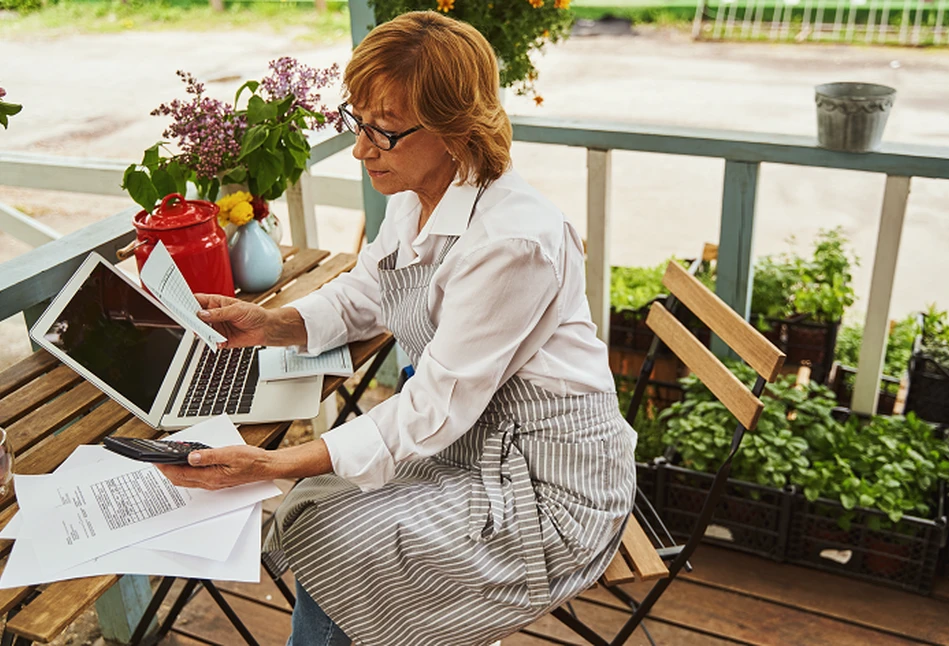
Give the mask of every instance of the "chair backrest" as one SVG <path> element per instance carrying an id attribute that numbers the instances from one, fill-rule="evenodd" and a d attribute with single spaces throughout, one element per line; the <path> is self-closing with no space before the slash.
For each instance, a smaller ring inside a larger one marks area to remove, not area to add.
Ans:
<path id="1" fill-rule="evenodd" d="M 746 321 L 674 260 L 667 266 L 663 281 L 672 296 L 684 305 L 767 382 L 773 382 L 783 367 L 785 356 Z M 733 375 L 711 351 L 707 348 L 662 303 L 654 302 L 645 323 L 669 349 L 682 360 L 732 413 L 745 429 L 753 430 L 763 409 L 758 392 L 752 392 Z M 674 304 L 667 299 L 667 306 Z"/>

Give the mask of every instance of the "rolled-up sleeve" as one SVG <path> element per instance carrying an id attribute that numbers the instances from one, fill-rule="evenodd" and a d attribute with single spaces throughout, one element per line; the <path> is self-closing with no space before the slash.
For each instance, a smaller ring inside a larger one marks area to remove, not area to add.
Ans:
<path id="1" fill-rule="evenodd" d="M 396 465 L 403 461 L 431 456 L 449 446 L 472 427 L 505 379 L 530 358 L 521 351 L 527 337 L 538 343 L 535 332 L 542 318 L 557 317 L 556 300 L 560 285 L 553 262 L 535 241 L 519 239 L 498 240 L 466 254 L 446 283 L 437 332 L 420 357 L 414 377 L 407 382 L 401 394 L 387 400 L 364 415 L 323 435 L 331 456 L 335 472 L 365 490 L 382 486 L 393 476 Z"/>

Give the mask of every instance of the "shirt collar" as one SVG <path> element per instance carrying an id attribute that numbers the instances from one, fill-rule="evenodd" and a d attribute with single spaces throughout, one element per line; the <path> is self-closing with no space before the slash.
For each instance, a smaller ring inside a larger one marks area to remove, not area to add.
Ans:
<path id="1" fill-rule="evenodd" d="M 468 227 L 473 205 L 478 192 L 478 188 L 469 184 L 459 185 L 452 183 L 436 207 L 425 227 L 429 235 L 454 236 L 461 235 Z"/>

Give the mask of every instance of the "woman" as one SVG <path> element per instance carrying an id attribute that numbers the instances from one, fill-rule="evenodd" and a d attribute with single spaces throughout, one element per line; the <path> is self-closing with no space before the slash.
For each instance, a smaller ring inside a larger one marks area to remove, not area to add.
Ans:
<path id="1" fill-rule="evenodd" d="M 513 632 L 585 589 L 601 574 L 614 552 L 633 497 L 635 434 L 619 413 L 605 347 L 596 337 L 584 291 L 582 242 L 560 213 L 510 169 L 511 125 L 498 100 L 498 68 L 490 45 L 475 29 L 432 12 L 409 13 L 374 29 L 356 49 L 343 79 L 350 100 L 340 108 L 344 123 L 358 135 L 353 155 L 363 162 L 375 189 L 391 197 L 378 238 L 361 252 L 356 268 L 288 308 L 272 311 L 220 297 L 203 297 L 204 318 L 224 332 L 230 345 L 302 345 L 314 353 L 390 329 L 413 362 L 415 374 L 400 393 L 360 417 L 303 446 L 268 452 L 242 446 L 192 453 L 191 467 L 163 468 L 176 484 L 213 488 L 270 478 L 306 477 L 283 502 L 266 546 L 295 572 L 299 597 L 294 613 L 292 643 L 441 646 L 487 644 Z"/>

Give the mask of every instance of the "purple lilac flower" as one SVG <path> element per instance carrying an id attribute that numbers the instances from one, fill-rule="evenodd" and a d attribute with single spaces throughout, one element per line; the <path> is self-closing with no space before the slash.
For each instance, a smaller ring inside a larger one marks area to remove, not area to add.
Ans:
<path id="1" fill-rule="evenodd" d="M 5 95 L 6 97 L 6 91 L 4 88 L 0 87 L 0 99 L 2 99 Z"/>
<path id="2" fill-rule="evenodd" d="M 308 110 L 322 113 L 326 119 L 326 123 L 340 129 L 339 112 L 329 110 L 323 105 L 321 95 L 316 91 L 328 86 L 339 77 L 339 67 L 335 63 L 327 69 L 318 70 L 301 63 L 291 57 L 282 57 L 269 63 L 271 74 L 261 81 L 260 88 L 266 100 L 279 100 L 290 95 L 295 96 L 291 109 L 301 107 Z M 324 127 L 315 119 L 308 119 L 307 126 L 313 129 Z"/>
<path id="3" fill-rule="evenodd" d="M 205 88 L 189 73 L 178 71 L 178 75 L 186 85 L 186 92 L 194 97 L 185 101 L 176 99 L 167 104 L 162 104 L 150 114 L 157 116 L 171 116 L 173 121 L 162 136 L 175 139 L 187 166 L 194 169 L 198 177 L 210 179 L 233 166 L 241 148 L 241 139 L 246 126 L 246 119 L 235 116 L 233 106 L 215 99 L 203 96 Z"/>

